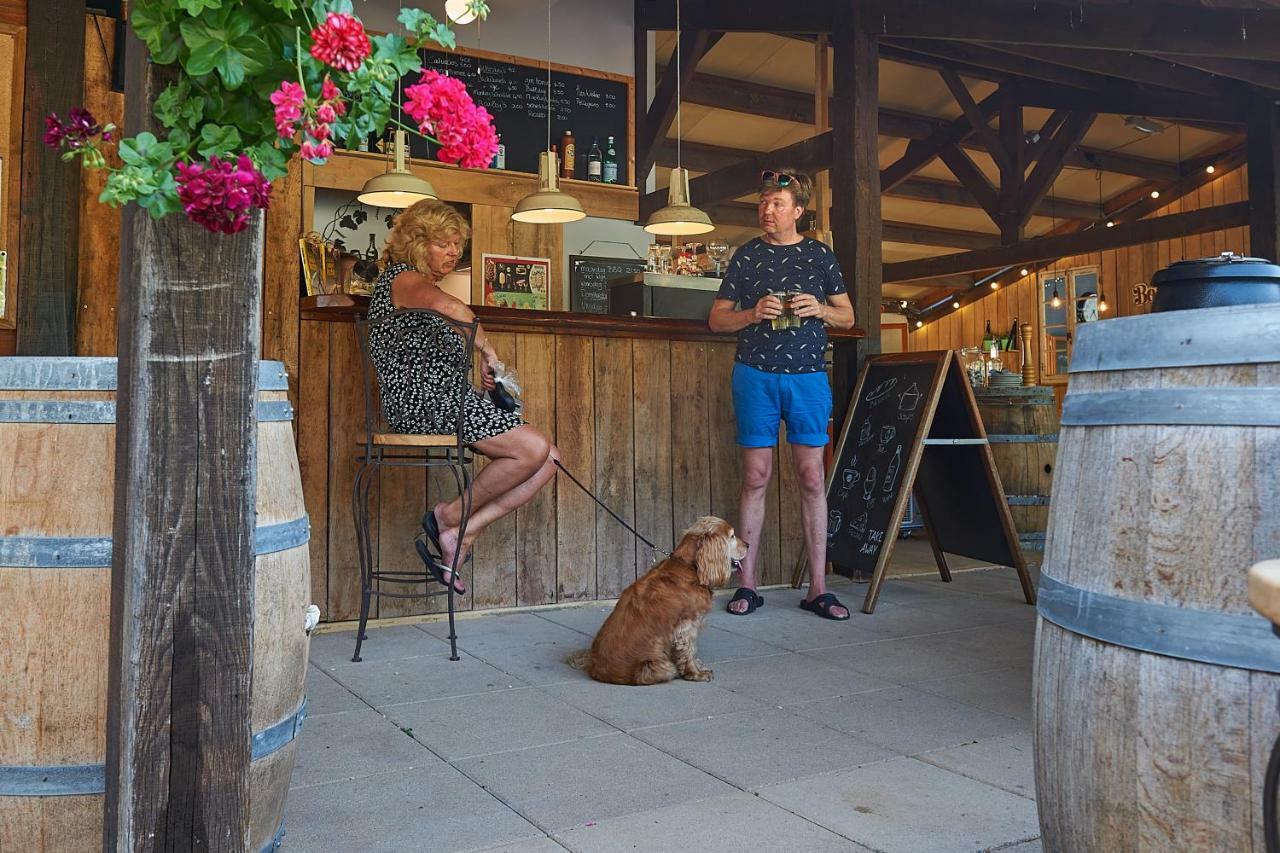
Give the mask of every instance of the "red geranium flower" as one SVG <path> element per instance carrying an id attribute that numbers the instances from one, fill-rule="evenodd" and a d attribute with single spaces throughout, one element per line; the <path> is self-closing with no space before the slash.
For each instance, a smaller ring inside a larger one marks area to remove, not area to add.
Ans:
<path id="1" fill-rule="evenodd" d="M 188 218 L 211 231 L 230 234 L 243 230 L 253 209 L 267 209 L 270 199 L 270 184 L 246 155 L 240 155 L 236 161 L 223 160 L 215 156 L 202 164 L 178 163 L 178 194 Z"/>
<path id="2" fill-rule="evenodd" d="M 405 89 L 406 102 L 403 109 L 418 123 L 421 134 L 434 136 L 440 143 L 439 160 L 471 168 L 483 168 L 491 162 L 497 150 L 498 140 L 489 112 L 474 103 L 461 80 L 428 69 L 421 75 L 419 83 Z"/>
<path id="3" fill-rule="evenodd" d="M 338 69 L 353 73 L 371 53 L 371 45 L 361 22 L 351 14 L 330 12 L 324 22 L 310 33 L 313 43 L 309 52 L 316 59 Z"/>

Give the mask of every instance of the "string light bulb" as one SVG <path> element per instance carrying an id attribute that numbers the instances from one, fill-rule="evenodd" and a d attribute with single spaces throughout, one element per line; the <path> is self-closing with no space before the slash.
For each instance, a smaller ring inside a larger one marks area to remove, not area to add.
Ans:
<path id="1" fill-rule="evenodd" d="M 958 300 L 953 300 L 952 305 L 953 309 L 959 309 L 961 306 Z"/>
<path id="2" fill-rule="evenodd" d="M 1205 169 L 1206 173 L 1211 174 L 1215 173 L 1216 167 L 1212 164 L 1208 164 Z"/>
<path id="3" fill-rule="evenodd" d="M 997 290 L 999 287 L 999 282 L 994 280 L 990 284 L 990 288 L 993 290 Z"/>
<path id="4" fill-rule="evenodd" d="M 921 328 L 923 325 L 923 321 L 921 320 L 917 320 L 915 324 L 916 328 Z"/>
<path id="5" fill-rule="evenodd" d="M 1062 302 L 1058 291 L 1055 285 L 1050 302 L 1051 306 L 1055 309 L 1061 307 Z"/>
<path id="6" fill-rule="evenodd" d="M 1020 270 L 1020 276 L 1025 277 L 1029 275 L 1029 270 L 1025 267 Z"/>
<path id="7" fill-rule="evenodd" d="M 1106 228 L 1111 228 L 1115 226 L 1115 222 L 1110 220 L 1109 219 L 1106 223 Z"/>
<path id="8" fill-rule="evenodd" d="M 1098 308 L 1099 313 L 1105 313 L 1108 309 L 1108 307 L 1104 293 L 1100 291 L 1099 295 Z"/>
<path id="9" fill-rule="evenodd" d="M 1160 196 L 1160 190 L 1152 190 L 1150 193 L 1150 197 L 1153 199 L 1158 199 Z"/>

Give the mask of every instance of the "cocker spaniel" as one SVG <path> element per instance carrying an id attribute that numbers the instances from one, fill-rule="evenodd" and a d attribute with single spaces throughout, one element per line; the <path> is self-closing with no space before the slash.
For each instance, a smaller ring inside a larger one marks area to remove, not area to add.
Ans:
<path id="1" fill-rule="evenodd" d="M 624 590 L 617 604 L 596 635 L 590 649 L 572 655 L 567 662 L 600 682 L 628 685 L 644 685 L 668 682 L 676 677 L 694 681 L 711 681 L 713 671 L 703 668 L 695 655 L 696 640 L 705 616 L 712 606 L 712 589 L 726 584 L 736 563 L 745 556 L 748 545 L 735 536 L 733 528 L 721 518 L 701 517 L 685 531 L 673 554 L 656 565 Z"/>

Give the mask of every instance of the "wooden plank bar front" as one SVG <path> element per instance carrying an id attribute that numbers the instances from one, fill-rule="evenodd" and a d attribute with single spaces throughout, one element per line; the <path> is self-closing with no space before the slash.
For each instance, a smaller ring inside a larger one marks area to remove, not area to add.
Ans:
<path id="1" fill-rule="evenodd" d="M 515 369 L 524 389 L 525 419 L 553 437 L 569 470 L 632 525 L 666 549 L 698 515 L 713 513 L 735 520 L 741 467 L 734 435 L 730 374 L 733 364 L 734 336 L 711 333 L 702 321 L 475 308 L 504 362 Z M 307 509 L 319 534 L 313 548 L 313 584 L 325 621 L 346 621 L 358 617 L 359 589 L 350 501 L 356 444 L 363 428 L 360 370 L 352 320 L 365 309 L 367 298 L 338 294 L 303 299 L 300 307 L 299 450 Z M 565 477 L 559 475 L 535 500 L 482 535 L 464 575 L 470 591 L 457 601 L 460 611 L 615 598 L 655 557 Z M 417 568 L 411 540 L 423 509 L 457 494 L 451 476 L 387 477 L 374 499 L 378 514 L 375 544 L 387 568 Z M 761 581 L 782 583 L 800 550 L 798 516 L 789 453 L 785 450 L 776 456 L 775 479 L 761 541 Z M 375 615 L 382 618 L 440 611 L 443 599 L 384 602 Z M 832 333 L 835 346 L 849 346 L 862 332 Z"/>

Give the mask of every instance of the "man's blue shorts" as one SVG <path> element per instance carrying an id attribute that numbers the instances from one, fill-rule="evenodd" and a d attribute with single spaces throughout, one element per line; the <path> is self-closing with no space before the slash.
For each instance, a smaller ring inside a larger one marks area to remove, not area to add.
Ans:
<path id="1" fill-rule="evenodd" d="M 827 375 L 822 371 L 793 374 L 767 372 L 736 362 L 731 377 L 737 427 L 737 443 L 744 447 L 771 447 L 776 445 L 780 421 L 785 421 L 787 428 L 787 441 L 793 445 L 824 446 L 828 443 L 828 424 L 832 409 L 832 395 Z"/>

